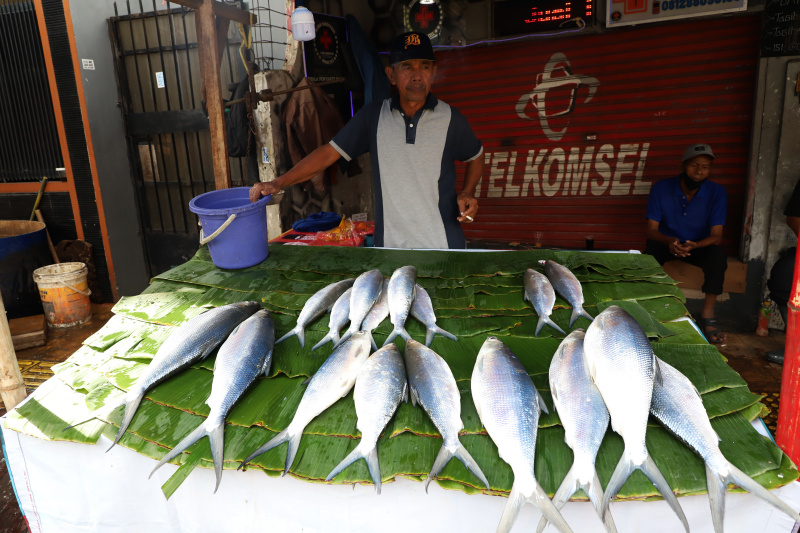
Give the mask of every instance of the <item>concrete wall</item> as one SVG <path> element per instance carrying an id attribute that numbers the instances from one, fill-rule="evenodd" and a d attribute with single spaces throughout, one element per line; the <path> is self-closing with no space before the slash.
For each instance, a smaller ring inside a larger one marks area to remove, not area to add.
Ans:
<path id="1" fill-rule="evenodd" d="M 69 4 L 79 60 L 93 59 L 95 70 L 82 69 L 80 81 L 84 92 L 90 131 L 96 162 L 98 178 L 109 236 L 112 260 L 120 296 L 138 294 L 149 284 L 149 278 L 134 191 L 132 171 L 129 162 L 121 110 L 118 104 L 118 93 L 107 19 L 114 16 L 114 2 L 110 0 L 70 0 Z"/>

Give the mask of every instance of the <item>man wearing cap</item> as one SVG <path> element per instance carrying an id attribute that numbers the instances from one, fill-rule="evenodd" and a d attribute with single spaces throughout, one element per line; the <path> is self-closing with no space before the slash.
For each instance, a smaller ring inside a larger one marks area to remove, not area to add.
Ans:
<path id="1" fill-rule="evenodd" d="M 683 171 L 676 177 L 658 181 L 653 186 L 650 192 L 647 213 L 647 240 L 645 253 L 653 255 L 660 264 L 672 259 L 679 259 L 702 268 L 704 275 L 703 291 L 705 299 L 699 322 L 707 339 L 714 343 L 725 342 L 726 335 L 720 329 L 715 317 L 714 308 L 717 296 L 721 294 L 727 262 L 726 255 L 720 245 L 726 215 L 727 195 L 723 186 L 707 179 L 715 156 L 708 144 L 693 144 L 686 149 L 683 156 Z"/>
<path id="2" fill-rule="evenodd" d="M 483 170 L 483 148 L 464 117 L 458 110 L 439 100 L 430 91 L 436 72 L 435 56 L 429 38 L 424 34 L 412 32 L 398 36 L 393 40 L 389 66 L 385 71 L 398 93 L 389 99 L 370 103 L 360 110 L 330 142 L 318 148 L 283 175 L 273 181 L 255 184 L 250 191 L 250 201 L 256 201 L 261 195 L 274 194 L 287 186 L 306 181 L 341 158 L 348 161 L 370 151 L 376 216 L 375 246 L 402 248 L 466 248 L 466 240 L 460 224 L 472 222 L 477 214 L 478 203 L 474 195 Z M 466 163 L 464 187 L 457 195 L 455 160 Z"/>

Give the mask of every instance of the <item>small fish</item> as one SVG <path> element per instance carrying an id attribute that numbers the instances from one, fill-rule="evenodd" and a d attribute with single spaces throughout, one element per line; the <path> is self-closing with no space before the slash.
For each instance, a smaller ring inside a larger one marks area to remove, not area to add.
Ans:
<path id="1" fill-rule="evenodd" d="M 786 514 L 796 522 L 800 522 L 800 515 L 784 502 L 729 462 L 719 450 L 719 438 L 711 425 L 700 395 L 690 380 L 679 371 L 663 361 L 658 360 L 662 378 L 661 382 L 654 385 L 651 409 L 651 413 L 670 431 L 702 457 L 706 465 L 707 485 L 713 525 L 716 533 L 723 533 L 726 491 L 728 484 L 735 484 L 767 502 Z"/>
<path id="2" fill-rule="evenodd" d="M 274 333 L 274 322 L 268 310 L 262 309 L 237 326 L 219 349 L 215 363 L 211 392 L 206 402 L 210 409 L 208 418 L 164 456 L 151 472 L 149 477 L 164 464 L 171 460 L 203 437 L 209 436 L 216 479 L 215 493 L 218 488 L 221 480 L 224 452 L 224 436 L 225 418 L 234 405 L 261 373 L 266 377 L 270 369 L 275 338 Z"/>
<path id="3" fill-rule="evenodd" d="M 246 301 L 213 308 L 191 319 L 175 329 L 161 346 L 144 372 L 128 391 L 125 397 L 125 407 L 120 428 L 109 450 L 120 440 L 133 418 L 146 392 L 154 386 L 209 355 L 211 351 L 225 339 L 236 326 L 261 308 L 259 303 L 254 301 Z"/>
<path id="4" fill-rule="evenodd" d="M 352 292 L 352 287 L 341 294 L 332 307 L 329 320 L 329 331 L 323 339 L 312 347 L 312 352 L 329 341 L 333 341 L 334 347 L 338 344 L 340 339 L 339 332 L 349 320 L 350 300 L 350 296 Z"/>
<path id="5" fill-rule="evenodd" d="M 282 476 L 286 474 L 293 463 L 305 428 L 311 421 L 342 397 L 346 396 L 353 387 L 360 368 L 370 355 L 369 342 L 365 333 L 359 332 L 338 346 L 310 379 L 293 419 L 287 427 L 251 454 L 240 464 L 239 469 L 255 457 L 283 443 L 288 441 L 288 448 L 284 470 Z"/>
<path id="6" fill-rule="evenodd" d="M 533 306 L 539 317 L 535 333 L 537 337 L 545 323 L 565 336 L 566 334 L 550 317 L 552 313 L 556 298 L 555 292 L 552 285 L 546 276 L 530 268 L 524 273 L 524 294 L 523 299 L 530 302 Z"/>
<path id="7" fill-rule="evenodd" d="M 562 532 L 571 532 L 570 527 L 539 484 L 535 476 L 534 462 L 540 410 L 547 412 L 546 406 L 526 370 L 515 354 L 496 337 L 489 336 L 483 344 L 477 357 L 471 378 L 472 395 L 480 420 L 497 447 L 500 457 L 509 464 L 514 474 L 514 480 L 510 494 L 497 529 L 497 533 L 504 533 L 510 530 L 524 504 L 529 503 L 535 506 Z"/>
<path id="8" fill-rule="evenodd" d="M 553 356 L 549 370 L 549 381 L 554 403 L 565 431 L 565 442 L 573 451 L 573 464 L 555 494 L 552 501 L 557 509 L 561 509 L 574 493 L 581 489 L 589 498 L 605 526 L 606 531 L 613 533 L 617 532 L 611 513 L 606 510 L 605 521 L 600 513 L 603 496 L 602 486 L 597 475 L 595 465 L 596 457 L 609 423 L 609 414 L 599 391 L 592 381 L 585 360 L 583 346 L 585 331 L 581 329 L 575 329 L 561 343 Z M 536 532 L 541 532 L 546 525 L 547 519 L 543 517 Z"/>
<path id="9" fill-rule="evenodd" d="M 301 348 L 304 347 L 305 335 L 305 327 L 317 318 L 330 309 L 339 297 L 349 288 L 353 285 L 354 279 L 350 278 L 337 282 L 333 283 L 318 291 L 307 300 L 300 313 L 297 320 L 296 327 L 277 340 L 275 344 L 278 344 L 291 336 L 296 335 L 299 341 Z"/>
<path id="10" fill-rule="evenodd" d="M 455 341 L 459 340 L 456 336 L 437 326 L 437 319 L 434 312 L 432 302 L 430 297 L 426 290 L 418 284 L 415 285 L 415 297 L 410 310 L 410 314 L 416 319 L 426 326 L 426 340 L 425 345 L 429 347 L 434 338 L 435 334 L 439 334 Z"/>
<path id="11" fill-rule="evenodd" d="M 592 379 L 600 392 L 610 414 L 612 428 L 623 438 L 624 444 L 623 454 L 606 488 L 601 507 L 601 516 L 605 516 L 610 502 L 634 470 L 640 469 L 655 486 L 682 522 L 687 533 L 690 529 L 682 509 L 669 485 L 650 456 L 646 446 L 645 437 L 654 384 L 662 382 L 659 366 L 647 337 L 639 324 L 628 313 L 618 306 L 610 306 L 596 317 L 585 333 L 584 353 Z"/>
<path id="12" fill-rule="evenodd" d="M 560 294 L 572 305 L 573 309 L 570 320 L 569 327 L 571 328 L 579 316 L 583 316 L 590 321 L 594 319 L 583 308 L 584 299 L 580 282 L 570 270 L 563 266 L 551 260 L 541 260 L 538 262 L 544 266 L 545 274 L 556 291 Z"/>
<path id="13" fill-rule="evenodd" d="M 402 400 L 408 401 L 407 382 L 402 355 L 394 344 L 389 344 L 374 353 L 360 369 L 354 388 L 354 399 L 357 418 L 357 428 L 361 433 L 361 439 L 359 443 L 342 462 L 338 464 L 325 479 L 329 481 L 358 459 L 365 459 L 377 493 L 381 493 L 381 477 L 377 449 L 377 440 Z"/>
<path id="14" fill-rule="evenodd" d="M 370 340 L 373 351 L 379 350 L 374 339 L 372 333 L 389 315 L 388 296 L 388 279 L 384 279 L 383 286 L 380 299 L 375 303 L 367 316 L 362 323 L 362 330 L 366 332 Z"/>
<path id="15" fill-rule="evenodd" d="M 375 269 L 363 273 L 357 278 L 353 286 L 350 302 L 350 310 L 349 314 L 350 326 L 339 342 L 346 340 L 355 333 L 362 330 L 362 324 L 375 303 L 379 300 L 383 291 L 384 282 L 384 278 L 379 270 Z"/>
<path id="16" fill-rule="evenodd" d="M 405 328 L 405 323 L 410 311 L 413 302 L 415 298 L 417 272 L 415 266 L 403 266 L 394 271 L 389 281 L 388 288 L 390 319 L 394 329 L 383 344 L 385 345 L 393 341 L 398 334 L 407 341 L 411 339 Z"/>
<path id="17" fill-rule="evenodd" d="M 442 436 L 443 443 L 425 483 L 426 493 L 430 483 L 453 456 L 457 458 L 489 489 L 489 484 L 479 466 L 459 440 L 459 432 L 464 426 L 460 417 L 461 407 L 461 397 L 454 377 L 446 362 L 435 351 L 412 339 L 407 339 L 404 356 L 413 405 L 420 404 L 426 412 Z"/>

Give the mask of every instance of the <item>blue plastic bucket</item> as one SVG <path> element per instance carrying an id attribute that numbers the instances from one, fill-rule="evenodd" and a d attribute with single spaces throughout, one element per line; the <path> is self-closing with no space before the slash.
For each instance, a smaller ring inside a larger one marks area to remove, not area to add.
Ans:
<path id="1" fill-rule="evenodd" d="M 255 265 L 265 260 L 268 255 L 268 243 L 266 213 L 265 207 L 272 196 L 266 196 L 252 204 L 249 199 L 249 187 L 237 187 L 208 192 L 194 197 L 189 204 L 190 210 L 198 215 L 202 227 L 201 244 L 207 244 L 213 262 L 217 267 L 225 269 L 240 269 Z"/>
<path id="2" fill-rule="evenodd" d="M 0 291 L 7 314 L 7 318 L 11 319 L 42 314 L 43 311 L 38 289 L 33 279 L 33 272 L 39 268 L 52 263 L 52 258 L 49 251 L 45 226 L 42 222 L 13 220 L 11 221 L 0 221 Z"/>

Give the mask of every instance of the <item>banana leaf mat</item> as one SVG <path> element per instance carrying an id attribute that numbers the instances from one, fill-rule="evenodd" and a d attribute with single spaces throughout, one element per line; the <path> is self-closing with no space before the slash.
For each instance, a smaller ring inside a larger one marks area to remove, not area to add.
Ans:
<path id="1" fill-rule="evenodd" d="M 491 481 L 489 492 L 457 461 L 450 461 L 436 482 L 456 491 L 508 494 L 514 477 L 481 425 L 470 394 L 470 376 L 478 352 L 487 335 L 497 336 L 518 355 L 552 412 L 541 417 L 537 446 L 536 471 L 541 486 L 552 496 L 573 461 L 550 396 L 547 374 L 550 361 L 563 336 L 546 326 L 537 338 L 533 336 L 538 317 L 523 297 L 522 280 L 526 268 L 542 269 L 537 261 L 550 258 L 570 268 L 582 283 L 586 310 L 594 316 L 610 305 L 621 305 L 641 324 L 658 356 L 684 372 L 700 392 L 724 454 L 735 465 L 771 489 L 798 479 L 797 469 L 777 447 L 754 430 L 749 421 L 768 413 L 759 395 L 749 391 L 744 381 L 684 318 L 688 316 L 681 291 L 650 256 L 540 250 L 505 252 L 442 252 L 323 247 L 272 246 L 267 261 L 247 269 L 229 271 L 216 268 L 204 247 L 191 260 L 155 278 L 142 294 L 121 299 L 114 308 L 115 316 L 66 361 L 52 368 L 56 376 L 39 389 L 33 399 L 9 415 L 6 427 L 45 439 L 95 443 L 101 434 L 114 439 L 123 411 L 112 408 L 142 372 L 172 330 L 208 307 L 255 299 L 274 314 L 277 336 L 290 330 L 308 297 L 328 284 L 377 267 L 387 278 L 397 267 L 412 263 L 418 270 L 418 283 L 430 293 L 440 326 L 460 337 L 457 342 L 437 336 L 431 347 L 447 361 L 457 381 L 461 395 L 462 441 Z M 313 352 L 310 348 L 328 332 L 326 315 L 308 326 L 304 349 L 294 337 L 276 346 L 270 377 L 258 379 L 229 414 L 225 434 L 224 469 L 235 469 L 251 452 L 289 424 L 305 389 L 303 382 L 317 370 L 332 350 L 330 343 Z M 158 460 L 207 417 L 215 353 L 208 358 L 149 391 L 120 444 Z M 442 441 L 424 411 L 410 404 L 402 404 L 377 444 L 384 483 L 399 477 L 424 480 Z M 318 483 L 359 443 L 352 392 L 308 424 L 290 475 Z M 705 469 L 700 458 L 651 419 L 646 439 L 652 456 L 678 495 L 706 492 Z M 196 466 L 212 468 L 208 439 L 203 439 L 172 461 L 181 466 L 161 489 L 169 498 Z M 598 476 L 606 485 L 622 452 L 622 439 L 609 428 L 597 460 Z M 644 475 L 637 472 L 627 481 L 618 498 L 643 500 L 660 497 Z M 280 446 L 256 458 L 247 466 L 274 476 L 283 470 L 286 446 Z M 365 463 L 361 460 L 342 472 L 332 483 L 371 483 Z M 571 307 L 559 295 L 552 318 L 567 332 Z M 418 340 L 424 339 L 426 329 L 415 321 L 408 323 L 408 332 Z M 374 333 L 380 345 L 392 329 L 387 319 Z M 95 416 L 93 420 L 62 432 L 67 425 Z M 588 327 L 589 321 L 580 317 L 574 327 Z"/>

